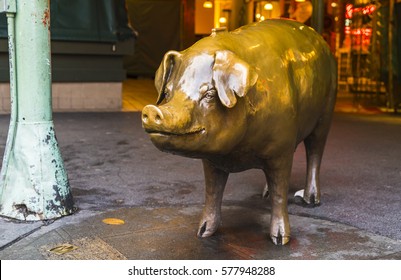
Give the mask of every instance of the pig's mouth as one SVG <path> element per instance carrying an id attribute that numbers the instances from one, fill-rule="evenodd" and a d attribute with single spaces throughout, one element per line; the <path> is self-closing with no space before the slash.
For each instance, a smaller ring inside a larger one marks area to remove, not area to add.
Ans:
<path id="1" fill-rule="evenodd" d="M 191 135 L 200 134 L 204 133 L 206 131 L 205 128 L 199 128 L 189 131 L 183 132 L 165 131 L 156 130 L 150 129 L 145 129 L 146 132 L 151 135 L 170 136 L 187 136 Z"/>

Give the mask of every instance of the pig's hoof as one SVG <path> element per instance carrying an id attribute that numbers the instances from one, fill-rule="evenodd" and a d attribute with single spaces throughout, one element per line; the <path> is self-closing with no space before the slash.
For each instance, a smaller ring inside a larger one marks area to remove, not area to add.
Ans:
<path id="1" fill-rule="evenodd" d="M 301 205 L 306 207 L 310 207 L 312 208 L 320 205 L 320 199 L 315 196 L 315 194 L 313 194 L 309 195 L 311 196 L 305 195 L 305 191 L 303 189 L 298 191 L 294 194 L 294 197 L 298 197 L 302 199 L 302 201 Z"/>
<path id="2" fill-rule="evenodd" d="M 294 194 L 294 197 L 299 197 L 303 198 L 304 194 L 304 189 L 302 189 L 298 191 Z"/>
<path id="3" fill-rule="evenodd" d="M 204 221 L 200 226 L 197 235 L 200 238 L 204 238 L 209 237 L 215 233 L 218 227 L 219 226 L 214 223 L 210 223 L 206 221 Z M 215 225 L 210 225 L 213 224 Z"/>
<path id="4" fill-rule="evenodd" d="M 288 243 L 290 239 L 290 229 L 288 215 L 286 214 L 282 215 L 282 217 L 277 216 L 281 213 L 271 213 L 272 217 L 270 225 L 270 237 L 272 241 L 275 245 L 284 245 Z"/>
<path id="5" fill-rule="evenodd" d="M 262 198 L 268 198 L 269 197 L 269 193 L 268 184 L 266 184 L 262 194 Z"/>
<path id="6" fill-rule="evenodd" d="M 290 237 L 288 236 L 283 236 L 285 237 L 278 235 L 280 236 L 274 236 L 272 235 L 270 236 L 272 241 L 275 245 L 283 245 L 287 244 L 290 240 Z"/>
<path id="7" fill-rule="evenodd" d="M 303 199 L 304 203 L 308 205 L 307 206 L 313 207 L 321 205 L 320 204 L 320 199 L 318 198 L 313 194 L 308 197 L 309 196 L 304 196 Z"/>

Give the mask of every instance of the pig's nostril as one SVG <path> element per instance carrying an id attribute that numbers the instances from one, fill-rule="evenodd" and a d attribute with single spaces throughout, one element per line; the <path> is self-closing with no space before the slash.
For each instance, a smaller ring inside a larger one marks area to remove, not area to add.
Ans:
<path id="1" fill-rule="evenodd" d="M 145 124 L 150 126 L 155 125 L 161 125 L 163 121 L 164 118 L 163 113 L 158 107 L 151 105 L 146 105 L 142 111 L 142 122 Z"/>
<path id="2" fill-rule="evenodd" d="M 145 123 L 149 122 L 148 121 L 148 115 L 147 114 L 143 114 L 142 117 L 142 121 Z"/>

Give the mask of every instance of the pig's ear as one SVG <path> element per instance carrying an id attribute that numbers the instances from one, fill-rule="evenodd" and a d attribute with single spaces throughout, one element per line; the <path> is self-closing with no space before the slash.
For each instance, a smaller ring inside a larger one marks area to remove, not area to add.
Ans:
<path id="1" fill-rule="evenodd" d="M 236 104 L 237 100 L 236 95 L 240 97 L 245 96 L 249 89 L 257 82 L 258 75 L 253 68 L 252 70 L 249 64 L 238 57 L 230 51 L 216 51 L 215 56 L 215 62 L 213 68 L 213 79 L 220 99 L 223 105 L 231 109 Z"/>
<path id="2" fill-rule="evenodd" d="M 157 105 L 158 105 L 164 100 L 165 96 L 166 85 L 171 76 L 174 66 L 182 55 L 179 52 L 175 51 L 168 51 L 164 56 L 161 64 L 156 72 L 155 79 L 155 86 L 158 93 Z"/>

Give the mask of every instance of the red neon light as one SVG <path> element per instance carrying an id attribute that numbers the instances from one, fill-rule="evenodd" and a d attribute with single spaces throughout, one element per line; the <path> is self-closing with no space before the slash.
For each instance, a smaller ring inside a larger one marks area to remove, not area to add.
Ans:
<path id="1" fill-rule="evenodd" d="M 368 37 L 370 37 L 372 34 L 372 29 L 370 28 L 360 28 L 356 29 L 353 29 L 352 31 L 352 35 L 362 35 Z"/>
<path id="2" fill-rule="evenodd" d="M 354 8 L 352 4 L 347 4 L 346 6 L 345 17 L 348 19 L 352 19 L 354 13 L 361 13 L 365 15 L 369 15 L 373 13 L 377 8 L 375 5 L 368 5 L 364 7 L 362 7 Z"/>
<path id="3" fill-rule="evenodd" d="M 351 4 L 347 4 L 346 7 L 345 17 L 348 19 L 351 19 L 353 15 L 353 5 Z"/>

